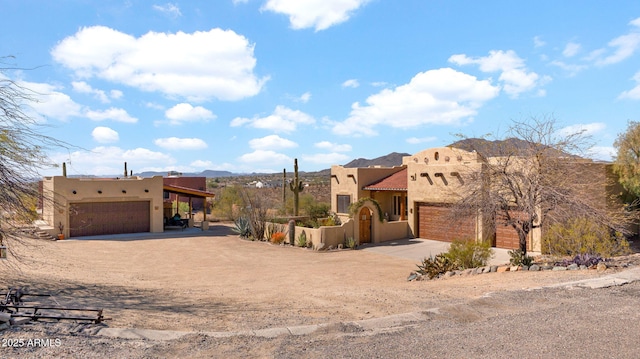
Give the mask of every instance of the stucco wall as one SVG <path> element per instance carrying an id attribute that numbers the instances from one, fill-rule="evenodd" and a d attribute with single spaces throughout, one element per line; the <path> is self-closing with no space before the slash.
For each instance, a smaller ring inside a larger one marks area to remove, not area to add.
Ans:
<path id="1" fill-rule="evenodd" d="M 403 169 L 403 167 L 378 167 L 356 168 L 347 168 L 340 166 L 331 166 L 331 211 L 338 213 L 347 213 L 345 212 L 338 212 L 337 195 L 351 195 L 351 204 L 365 197 L 370 197 L 370 191 L 362 190 L 365 186 L 390 175 Z"/>
<path id="2" fill-rule="evenodd" d="M 64 225 L 63 234 L 69 238 L 69 203 L 145 201 L 150 201 L 150 232 L 163 232 L 163 180 L 161 176 L 156 176 L 151 178 L 131 177 L 114 179 L 82 178 L 70 178 L 62 176 L 44 177 L 43 184 L 43 219 L 49 224 L 57 229 L 60 222 Z"/>

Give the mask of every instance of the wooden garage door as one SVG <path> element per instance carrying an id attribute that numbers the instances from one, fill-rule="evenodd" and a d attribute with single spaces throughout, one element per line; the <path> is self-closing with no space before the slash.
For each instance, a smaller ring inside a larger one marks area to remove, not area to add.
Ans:
<path id="1" fill-rule="evenodd" d="M 95 235 L 147 232 L 150 231 L 150 201 L 131 201 L 129 202 L 106 202 L 84 203 L 76 203 L 70 205 L 70 236 L 73 237 Z"/>
<path id="2" fill-rule="evenodd" d="M 418 238 L 450 242 L 456 239 L 474 239 L 476 228 L 474 219 L 458 220 L 452 220 L 449 214 L 451 209 L 444 205 L 438 205 L 423 203 L 417 203 L 418 219 Z"/>
<path id="3" fill-rule="evenodd" d="M 502 223 L 497 222 L 496 225 L 496 248 L 515 249 L 519 248 L 519 238 L 517 233 L 515 229 L 511 226 L 507 226 Z M 511 211 L 511 216 L 524 216 L 524 214 L 519 212 Z M 531 250 L 531 242 L 529 237 L 527 240 L 527 248 Z"/>

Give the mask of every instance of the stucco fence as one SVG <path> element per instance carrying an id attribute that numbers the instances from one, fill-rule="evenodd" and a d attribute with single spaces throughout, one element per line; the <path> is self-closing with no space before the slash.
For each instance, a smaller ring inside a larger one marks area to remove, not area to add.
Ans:
<path id="1" fill-rule="evenodd" d="M 340 225 L 332 226 L 321 226 L 317 228 L 312 228 L 297 226 L 295 228 L 295 240 L 297 245 L 299 237 L 304 233 L 306 237 L 307 242 L 311 242 L 314 250 L 324 250 L 337 248 L 340 244 L 344 245 L 347 239 L 351 237 L 358 240 L 358 223 L 354 220 L 349 218 Z M 372 225 L 372 243 L 380 243 L 393 240 L 404 239 L 409 237 L 410 230 L 407 221 L 386 221 L 380 222 L 376 220 Z"/>

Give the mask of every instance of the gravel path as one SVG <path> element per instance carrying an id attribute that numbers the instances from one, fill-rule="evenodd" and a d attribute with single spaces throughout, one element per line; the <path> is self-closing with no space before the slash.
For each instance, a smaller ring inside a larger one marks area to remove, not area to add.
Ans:
<path id="1" fill-rule="evenodd" d="M 590 356 L 627 358 L 638 357 L 636 340 L 640 325 L 637 312 L 639 283 L 604 289 L 531 289 L 577 280 L 599 278 L 606 274 L 589 271 L 495 273 L 422 282 L 406 282 L 407 274 L 416 268 L 413 261 L 362 251 L 341 251 L 323 253 L 240 240 L 218 226 L 208 235 L 183 238 L 164 238 L 144 240 L 99 240 L 29 243 L 27 247 L 12 247 L 26 258 L 17 271 L 16 263 L 1 268 L 0 287 L 25 286 L 36 292 L 53 293 L 61 304 L 104 308 L 106 316 L 114 319 L 101 325 L 83 325 L 71 323 L 34 323 L 0 331 L 0 358 L 380 358 L 498 358 L 529 357 L 537 358 Z M 173 340 L 118 339 L 95 335 L 103 327 L 116 328 L 135 328 L 196 333 Z M 212 337 L 201 332 L 229 332 L 323 324 L 321 329 L 306 335 L 279 335 L 269 338 L 252 335 Z M 422 320 L 387 329 L 366 329 L 356 323 L 392 315 L 413 312 L 423 313 Z M 640 257 L 633 257 L 637 268 Z"/>

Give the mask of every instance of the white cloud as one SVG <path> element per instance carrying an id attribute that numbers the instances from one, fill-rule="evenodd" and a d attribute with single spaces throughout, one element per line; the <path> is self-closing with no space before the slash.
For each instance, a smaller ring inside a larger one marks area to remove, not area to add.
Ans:
<path id="1" fill-rule="evenodd" d="M 92 94 L 96 98 L 103 103 L 109 103 L 110 100 L 106 93 L 102 90 L 94 89 L 87 83 L 83 81 L 75 81 L 71 83 L 74 91 L 81 93 Z"/>
<path id="2" fill-rule="evenodd" d="M 564 57 L 572 57 L 576 55 L 580 50 L 581 49 L 581 45 L 576 43 L 570 42 L 565 47 L 565 48 L 562 53 Z"/>
<path id="3" fill-rule="evenodd" d="M 251 119 L 247 118 L 234 118 L 231 122 L 231 127 L 237 127 L 247 124 L 252 127 L 262 129 L 266 129 L 275 131 L 288 133 L 296 131 L 298 125 L 310 125 L 315 123 L 315 119 L 311 116 L 298 110 L 293 110 L 284 106 L 278 105 L 272 114 L 266 117 L 255 117 Z"/>
<path id="4" fill-rule="evenodd" d="M 597 65 L 603 66 L 618 63 L 632 56 L 640 47 L 640 17 L 628 23 L 632 26 L 631 32 L 611 40 L 608 44 L 608 49 L 598 49 L 591 53 L 588 58 L 594 60 Z M 613 53 L 609 53 L 609 49 Z"/>
<path id="5" fill-rule="evenodd" d="M 172 18 L 176 18 L 182 16 L 182 14 L 178 6 L 172 3 L 168 3 L 164 5 L 153 5 L 153 9 L 154 9 Z"/>
<path id="6" fill-rule="evenodd" d="M 232 1 L 234 5 L 242 3 L 248 3 L 248 0 L 232 0 Z"/>
<path id="7" fill-rule="evenodd" d="M 138 148 L 126 150 L 115 146 L 101 146 L 88 151 L 77 151 L 70 153 L 59 153 L 51 156 L 55 163 L 68 162 L 68 172 L 71 174 L 94 175 L 102 176 L 107 175 L 116 175 L 121 174 L 123 170 L 124 162 L 128 163 L 128 169 L 138 172 L 144 171 L 148 167 L 160 165 L 169 166 L 176 163 L 175 159 L 168 155 L 143 148 Z"/>
<path id="8" fill-rule="evenodd" d="M 633 79 L 636 83 L 636 86 L 630 90 L 622 92 L 618 98 L 623 99 L 640 100 L 640 72 L 638 72 L 634 75 Z"/>
<path id="9" fill-rule="evenodd" d="M 340 153 L 332 152 L 334 153 L 325 153 L 310 155 L 302 155 L 302 160 L 305 162 L 316 164 L 331 165 L 344 163 L 350 159 L 350 157 L 344 154 Z"/>
<path id="10" fill-rule="evenodd" d="M 288 148 L 293 148 L 298 147 L 298 144 L 290 140 L 281 137 L 276 135 L 271 135 L 260 138 L 249 140 L 249 145 L 252 149 L 259 150 L 278 150 Z"/>
<path id="11" fill-rule="evenodd" d="M 112 107 L 106 110 L 96 110 L 98 111 L 91 110 L 87 110 L 83 115 L 94 121 L 98 121 L 111 120 L 118 122 L 131 123 L 137 123 L 138 119 L 129 115 L 124 109 Z"/>
<path id="12" fill-rule="evenodd" d="M 359 81 L 356 79 L 351 79 L 347 80 L 342 83 L 342 87 L 356 88 L 360 86 Z"/>
<path id="13" fill-rule="evenodd" d="M 214 165 L 211 161 L 207 160 L 206 161 L 202 160 L 194 160 L 190 165 L 190 166 L 198 168 L 212 168 Z"/>
<path id="14" fill-rule="evenodd" d="M 168 150 L 199 150 L 207 148 L 208 146 L 204 140 L 197 138 L 184 138 L 170 137 L 168 138 L 160 138 L 155 140 L 154 143 L 158 146 Z"/>
<path id="15" fill-rule="evenodd" d="M 160 92 L 169 96 L 179 96 L 192 101 L 201 101 L 213 98 L 224 100 L 237 100 L 258 94 L 267 78 L 258 78 L 253 72 L 256 62 L 254 55 L 254 47 L 245 37 L 230 30 L 212 29 L 207 31 L 167 33 L 149 32 L 138 38 L 104 26 L 82 27 L 77 33 L 62 40 L 51 51 L 54 60 L 75 71 L 75 75 L 81 78 L 90 78 L 94 77 L 129 86 L 145 91 Z"/>
<path id="16" fill-rule="evenodd" d="M 111 143 L 119 141 L 119 133 L 114 130 L 108 127 L 96 127 L 92 132 L 92 136 L 95 141 L 101 143 Z"/>
<path id="17" fill-rule="evenodd" d="M 310 92 L 306 92 L 300 96 L 299 101 L 304 103 L 308 103 L 311 98 L 311 94 Z"/>
<path id="18" fill-rule="evenodd" d="M 612 161 L 617 155 L 615 147 L 605 146 L 595 146 L 589 150 L 588 157 L 596 160 L 605 161 Z"/>
<path id="19" fill-rule="evenodd" d="M 568 71 L 570 76 L 574 76 L 578 73 L 588 68 L 588 66 L 586 65 L 582 65 L 568 64 L 562 61 L 555 60 L 550 62 L 550 64 L 558 67 L 566 71 Z"/>
<path id="20" fill-rule="evenodd" d="M 292 159 L 286 155 L 269 150 L 255 150 L 254 152 L 248 153 L 240 156 L 239 161 L 244 163 L 257 164 L 265 164 L 270 166 L 290 163 Z"/>
<path id="21" fill-rule="evenodd" d="M 186 122 L 207 122 L 211 119 L 215 119 L 216 117 L 211 111 L 200 106 L 195 107 L 190 104 L 186 103 L 181 103 L 176 105 L 169 109 L 165 112 L 165 116 L 170 120 L 169 123 L 173 125 L 178 125 L 182 124 Z"/>
<path id="22" fill-rule="evenodd" d="M 261 9 L 289 16 L 290 26 L 294 29 L 302 29 L 314 27 L 316 31 L 324 30 L 332 26 L 346 21 L 350 18 L 354 11 L 363 6 L 371 0 L 268 0 Z"/>
<path id="23" fill-rule="evenodd" d="M 542 40 L 540 36 L 535 36 L 533 39 L 534 44 L 535 45 L 533 46 L 537 48 L 542 47 L 546 45 L 546 42 Z"/>
<path id="24" fill-rule="evenodd" d="M 419 144 L 431 142 L 437 140 L 437 137 L 431 136 L 429 137 L 425 137 L 421 138 L 413 137 L 406 139 L 406 142 L 412 144 Z"/>
<path id="25" fill-rule="evenodd" d="M 19 85 L 34 92 L 33 95 L 37 101 L 30 104 L 31 108 L 38 114 L 47 118 L 54 118 L 62 121 L 66 121 L 71 117 L 78 117 L 82 115 L 82 106 L 73 101 L 69 96 L 59 91 L 59 88 L 50 84 L 18 81 Z"/>
<path id="26" fill-rule="evenodd" d="M 340 144 L 332 143 L 328 141 L 320 141 L 322 142 L 315 143 L 314 146 L 321 149 L 331 150 L 337 152 L 348 152 L 352 150 L 352 146 L 348 144 Z"/>
<path id="27" fill-rule="evenodd" d="M 354 102 L 349 118 L 342 122 L 334 124 L 333 132 L 342 135 L 356 134 L 369 135 L 376 135 L 374 127 L 378 125 L 385 125 L 398 128 L 410 128 L 429 124 L 456 125 L 465 119 L 469 119 L 476 115 L 478 109 L 486 102 L 496 97 L 499 92 L 499 88 L 492 86 L 488 80 L 479 80 L 475 77 L 449 68 L 443 68 L 419 73 L 411 79 L 410 83 L 391 89 L 385 89 L 378 93 L 368 97 L 364 106 Z"/>
<path id="28" fill-rule="evenodd" d="M 601 131 L 606 128 L 606 124 L 602 123 L 590 123 L 586 124 L 576 124 L 564 127 L 558 131 L 560 136 L 566 136 L 579 133 L 582 133 L 586 135 L 593 135 Z"/>
<path id="29" fill-rule="evenodd" d="M 500 72 L 499 81 L 503 82 L 503 88 L 506 93 L 513 97 L 517 97 L 521 93 L 532 90 L 543 82 L 539 75 L 534 72 L 530 72 L 526 67 L 523 60 L 512 50 L 505 51 L 499 50 L 500 51 L 491 50 L 488 56 L 472 58 L 462 54 L 452 55 L 448 61 L 460 65 L 477 64 L 482 72 Z"/>

